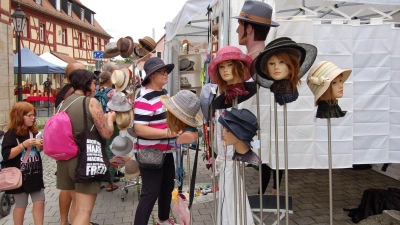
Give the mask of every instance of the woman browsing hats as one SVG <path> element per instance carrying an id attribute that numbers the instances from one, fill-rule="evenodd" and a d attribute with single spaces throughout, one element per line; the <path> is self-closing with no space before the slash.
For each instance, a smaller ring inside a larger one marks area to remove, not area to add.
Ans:
<path id="1" fill-rule="evenodd" d="M 96 133 L 105 139 L 110 138 L 114 130 L 113 122 L 115 122 L 115 112 L 104 113 L 101 105 L 97 99 L 93 98 L 96 87 L 96 82 L 94 74 L 87 70 L 79 69 L 73 71 L 70 75 L 70 82 L 75 92 L 67 98 L 61 106 L 60 110 L 67 108 L 65 111 L 69 116 L 72 126 L 74 138 L 77 143 L 81 143 L 80 136 L 85 130 L 85 118 L 82 105 L 84 100 L 87 99 L 86 102 L 87 127 L 94 129 L 91 131 Z M 90 213 L 93 209 L 97 195 L 101 190 L 99 181 L 80 183 L 75 183 L 75 170 L 79 168 L 86 168 L 86 165 L 78 163 L 78 156 L 65 161 L 58 161 L 57 166 L 57 188 L 63 190 L 68 190 L 72 198 L 72 204 L 70 214 L 70 220 L 73 225 L 86 225 L 90 223 Z M 100 143 L 103 150 L 104 148 L 104 143 Z M 79 152 L 84 151 L 80 147 Z"/>
<path id="2" fill-rule="evenodd" d="M 32 212 L 34 221 L 34 224 L 43 224 L 44 216 L 44 204 L 45 200 L 42 159 L 39 153 L 42 146 L 40 139 L 38 143 L 35 138 L 38 133 L 36 126 L 36 110 L 31 104 L 24 102 L 19 102 L 14 105 L 10 113 L 10 123 L 4 137 L 2 144 L 2 154 L 4 161 L 6 167 L 15 167 L 21 170 L 22 174 L 22 186 L 19 188 L 5 191 L 6 194 L 13 194 L 15 199 L 15 207 L 13 213 L 13 218 L 14 224 L 22 225 L 24 220 L 24 216 L 28 202 L 28 197 L 30 196 L 33 203 L 33 208 Z"/>
<path id="3" fill-rule="evenodd" d="M 335 65 L 334 63 L 326 61 L 321 61 L 311 68 L 307 78 L 307 84 L 313 93 L 315 97 L 314 101 L 316 105 L 318 105 L 316 117 L 319 118 L 337 118 L 345 116 L 346 111 L 342 111 L 339 105 L 337 99 L 343 97 L 343 85 L 350 75 L 352 71 L 350 70 L 344 70 Z"/>
<path id="4" fill-rule="evenodd" d="M 286 37 L 281 37 L 270 42 L 265 49 L 254 61 L 256 70 L 253 74 L 253 78 L 259 85 L 270 89 L 274 94 L 276 102 L 281 105 L 295 101 L 298 97 L 297 86 L 301 83 L 300 78 L 306 73 L 313 63 L 317 54 L 317 50 L 315 46 L 302 43 L 297 43 Z"/>
<path id="5" fill-rule="evenodd" d="M 146 76 L 142 82 L 142 86 L 134 103 L 134 129 L 137 136 L 137 140 L 134 146 L 136 152 L 145 147 L 157 148 L 165 153 L 164 163 L 160 169 L 152 169 L 140 168 L 140 172 L 142 179 L 142 188 L 140 200 L 136 211 L 134 223 L 136 225 L 147 224 L 156 200 L 158 199 L 158 216 L 160 224 L 173 224 L 172 220 L 169 218 L 171 198 L 171 194 L 174 187 L 175 169 L 173 156 L 171 151 L 172 147 L 169 143 L 169 139 L 177 137 L 177 133 L 167 128 L 166 119 L 166 111 L 161 102 L 160 97 L 167 93 L 162 87 L 168 82 L 168 74 L 174 69 L 174 64 L 165 64 L 159 57 L 154 57 L 147 60 L 144 65 Z"/>

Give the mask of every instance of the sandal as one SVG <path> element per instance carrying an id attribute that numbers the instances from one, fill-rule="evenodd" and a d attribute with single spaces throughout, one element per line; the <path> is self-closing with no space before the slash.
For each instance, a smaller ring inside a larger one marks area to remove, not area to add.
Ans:
<path id="1" fill-rule="evenodd" d="M 118 189 L 118 185 L 116 184 L 112 184 L 114 185 L 109 185 L 106 187 L 106 191 L 109 192 L 113 191 L 114 190 Z"/>

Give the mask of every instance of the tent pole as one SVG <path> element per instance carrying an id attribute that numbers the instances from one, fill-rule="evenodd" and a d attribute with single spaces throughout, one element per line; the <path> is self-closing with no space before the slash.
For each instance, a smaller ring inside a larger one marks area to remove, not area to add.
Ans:
<path id="1" fill-rule="evenodd" d="M 22 84 L 22 77 L 21 60 L 21 56 L 20 39 L 20 32 L 16 32 L 16 44 L 18 56 L 18 74 L 17 78 L 18 86 L 18 102 L 22 101 L 22 95 L 23 91 Z"/>

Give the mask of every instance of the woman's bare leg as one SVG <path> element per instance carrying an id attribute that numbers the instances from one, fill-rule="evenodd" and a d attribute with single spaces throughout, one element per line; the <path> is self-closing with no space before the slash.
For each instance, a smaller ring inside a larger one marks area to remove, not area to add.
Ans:
<path id="1" fill-rule="evenodd" d="M 32 213 L 34 220 L 34 224 L 37 225 L 43 225 L 44 221 L 44 211 L 45 201 L 43 200 L 39 201 L 37 201 L 33 202 L 33 206 Z"/>
<path id="2" fill-rule="evenodd" d="M 23 225 L 25 210 L 26 212 L 26 207 L 24 208 L 14 208 L 13 213 L 13 215 L 14 225 Z"/>
<path id="3" fill-rule="evenodd" d="M 88 194 L 76 193 L 76 191 L 74 195 L 72 195 L 73 201 L 73 205 L 75 204 L 76 215 L 74 219 L 72 224 L 75 225 L 87 225 L 90 223 L 90 219 L 91 215 L 97 196 L 97 194 Z"/>

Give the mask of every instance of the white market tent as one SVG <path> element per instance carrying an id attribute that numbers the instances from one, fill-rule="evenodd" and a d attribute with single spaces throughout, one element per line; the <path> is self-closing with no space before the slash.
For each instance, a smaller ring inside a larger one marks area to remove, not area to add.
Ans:
<path id="1" fill-rule="evenodd" d="M 400 75 L 400 30 L 396 24 L 399 20 L 400 0 L 355 0 L 345 1 L 289 0 L 291 1 L 266 1 L 278 11 L 273 20 L 281 24 L 277 29 L 271 29 L 267 41 L 277 37 L 287 36 L 298 42 L 313 44 L 319 49 L 316 63 L 323 60 L 332 61 L 340 67 L 353 70 L 352 76 L 345 83 L 344 97 L 338 102 L 342 109 L 348 111 L 345 117 L 332 120 L 333 168 L 347 168 L 355 164 L 400 163 Z M 305 76 L 299 89 L 300 96 L 298 100 L 288 105 L 289 169 L 328 168 L 327 159 L 327 133 L 326 120 L 315 119 L 315 108 L 312 94 L 305 82 Z M 179 46 L 180 35 L 186 33 L 189 27 L 188 22 L 206 14 L 208 4 L 220 9 L 222 1 L 204 1 L 204 5 L 196 4 L 197 10 L 188 11 L 183 8 L 170 24 L 166 23 L 166 62 L 178 64 L 176 46 Z M 275 163 L 274 134 L 270 132 L 273 115 L 273 99 L 268 89 L 261 88 L 261 93 L 267 100 L 260 103 L 262 112 L 267 111 L 271 113 L 261 114 L 263 161 L 269 163 L 274 169 Z M 278 106 L 279 142 L 281 169 L 284 165 L 283 150 L 283 120 L 282 107 Z M 239 47 L 236 34 L 237 20 L 231 18 L 229 28 L 229 44 Z M 230 4 L 231 12 L 226 14 L 232 16 L 238 15 L 244 1 L 231 0 Z M 177 93 L 177 71 L 173 72 L 168 89 L 171 94 Z M 213 17 L 221 16 L 220 10 L 214 10 Z M 256 113 L 255 99 L 250 109 Z M 303 10 L 307 16 L 293 17 L 303 14 Z M 190 40 L 191 36 L 187 34 L 184 37 Z M 194 0 L 190 0 L 186 3 L 194 3 Z M 240 47 L 245 52 L 246 48 Z"/>
<path id="2" fill-rule="evenodd" d="M 39 57 L 49 62 L 59 66 L 66 67 L 67 65 L 67 63 L 58 58 L 49 52 L 46 52 L 39 56 Z"/>

